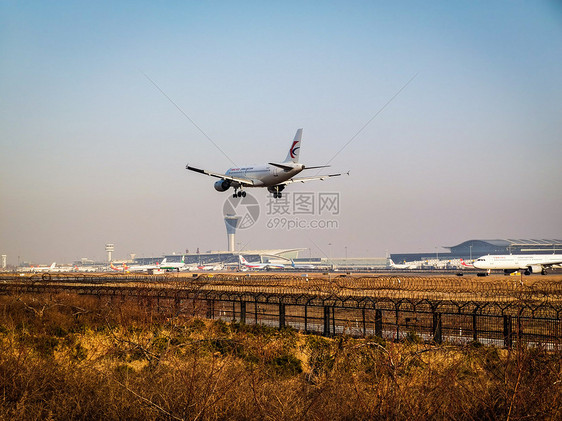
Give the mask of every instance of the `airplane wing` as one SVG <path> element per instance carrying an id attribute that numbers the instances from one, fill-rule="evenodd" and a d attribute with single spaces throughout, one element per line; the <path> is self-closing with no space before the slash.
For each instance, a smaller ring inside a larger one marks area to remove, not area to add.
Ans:
<path id="1" fill-rule="evenodd" d="M 253 180 L 229 176 L 225 174 L 211 172 L 206 170 L 193 167 L 186 165 L 186 169 L 203 174 L 214 177 L 222 179 L 234 181 L 244 186 L 253 186 L 254 184 Z"/>
<path id="2" fill-rule="evenodd" d="M 293 178 L 286 181 L 278 184 L 279 185 L 284 185 L 299 182 L 303 183 L 309 181 L 320 180 L 324 180 L 331 177 L 341 176 L 343 174 L 339 173 L 337 174 L 331 174 L 320 176 L 307 177 Z"/>

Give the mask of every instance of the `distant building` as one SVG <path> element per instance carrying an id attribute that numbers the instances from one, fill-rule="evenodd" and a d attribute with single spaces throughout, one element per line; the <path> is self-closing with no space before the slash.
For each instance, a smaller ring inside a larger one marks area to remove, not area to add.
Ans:
<path id="1" fill-rule="evenodd" d="M 459 259 L 475 259 L 481 256 L 491 254 L 550 254 L 562 252 L 562 240 L 552 239 L 506 239 L 484 240 L 477 239 L 473 240 L 469 240 L 454 246 L 443 247 L 450 250 L 449 252 L 441 253 L 434 251 L 422 253 L 395 253 L 391 254 L 392 260 L 397 263 L 405 261 L 420 261 L 434 259 L 438 258 L 442 260 Z"/>
<path id="2" fill-rule="evenodd" d="M 165 255 L 161 257 L 136 257 L 134 260 L 135 264 L 155 264 L 160 261 L 165 257 L 168 262 L 180 262 L 183 256 L 185 264 L 201 264 L 205 265 L 212 264 L 233 264 L 238 263 L 238 255 L 242 254 L 249 262 L 274 263 L 290 264 L 290 260 L 298 257 L 298 253 L 307 249 L 304 248 L 296 248 L 294 249 L 253 250 L 243 250 L 238 252 L 224 251 L 211 251 L 203 253 L 197 253 Z"/>

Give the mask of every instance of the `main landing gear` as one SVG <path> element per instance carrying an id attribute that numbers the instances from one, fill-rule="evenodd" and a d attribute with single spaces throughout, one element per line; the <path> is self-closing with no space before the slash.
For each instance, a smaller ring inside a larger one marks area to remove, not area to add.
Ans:
<path id="1" fill-rule="evenodd" d="M 233 198 L 242 197 L 246 197 L 246 192 L 241 190 L 237 191 L 235 189 L 234 195 L 233 193 Z"/>
<path id="2" fill-rule="evenodd" d="M 282 185 L 280 185 L 276 186 L 268 187 L 268 191 L 273 194 L 273 198 L 278 199 L 282 198 L 282 194 L 281 192 L 284 188 L 286 186 Z"/>

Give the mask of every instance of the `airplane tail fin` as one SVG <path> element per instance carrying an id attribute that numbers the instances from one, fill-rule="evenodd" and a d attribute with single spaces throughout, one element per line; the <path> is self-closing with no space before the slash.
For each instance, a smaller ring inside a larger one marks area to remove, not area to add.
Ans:
<path id="1" fill-rule="evenodd" d="M 53 262 L 50 267 L 50 269 L 54 269 L 56 265 L 56 262 Z"/>
<path id="2" fill-rule="evenodd" d="M 246 264 L 248 263 L 245 258 L 241 255 L 239 255 L 239 260 L 241 264 Z"/>
<path id="3" fill-rule="evenodd" d="M 303 128 L 299 128 L 296 133 L 284 163 L 298 163 L 299 161 L 300 147 L 301 145 L 302 133 Z"/>

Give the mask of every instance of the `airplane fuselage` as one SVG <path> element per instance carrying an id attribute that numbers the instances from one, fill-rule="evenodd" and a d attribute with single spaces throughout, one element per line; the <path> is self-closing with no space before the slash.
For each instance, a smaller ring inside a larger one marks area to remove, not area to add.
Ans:
<path id="1" fill-rule="evenodd" d="M 294 169 L 287 170 L 270 165 L 255 165 L 231 168 L 227 170 L 225 174 L 232 177 L 247 179 L 252 182 L 252 185 L 248 185 L 245 187 L 271 187 L 287 181 L 301 172 L 305 167 L 301 164 L 294 164 Z"/>

